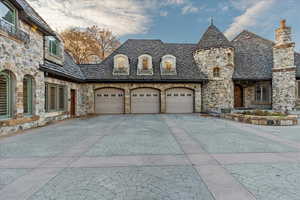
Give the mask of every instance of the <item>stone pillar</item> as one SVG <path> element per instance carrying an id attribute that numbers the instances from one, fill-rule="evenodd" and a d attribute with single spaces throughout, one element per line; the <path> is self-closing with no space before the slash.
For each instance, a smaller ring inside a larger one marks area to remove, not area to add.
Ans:
<path id="1" fill-rule="evenodd" d="M 17 77 L 16 81 L 16 85 L 15 102 L 15 109 L 13 109 L 14 113 L 14 117 L 18 119 L 19 118 L 23 118 L 24 114 L 23 116 L 24 109 L 23 102 L 23 80 L 18 77 Z M 12 105 L 14 105 L 13 103 Z"/>
<path id="2" fill-rule="evenodd" d="M 166 91 L 165 90 L 161 90 L 161 99 L 160 97 L 161 105 L 161 113 L 166 113 Z"/>
<path id="3" fill-rule="evenodd" d="M 195 95 L 194 93 L 195 97 L 195 98 L 194 102 L 195 100 L 194 107 L 195 105 L 194 109 L 196 113 L 198 113 L 202 112 L 202 97 L 201 86 L 197 87 L 195 90 Z"/>
<path id="4" fill-rule="evenodd" d="M 130 114 L 131 112 L 131 96 L 130 89 L 125 89 L 125 114 Z"/>
<path id="5" fill-rule="evenodd" d="M 296 71 L 294 49 L 295 45 L 292 41 L 291 32 L 291 28 L 286 26 L 286 21 L 282 19 L 281 26 L 276 31 L 276 44 L 273 49 L 273 64 L 274 62 L 272 77 L 272 89 L 273 93 L 272 104 L 274 110 L 284 112 L 291 111 L 295 108 L 296 102 Z"/>

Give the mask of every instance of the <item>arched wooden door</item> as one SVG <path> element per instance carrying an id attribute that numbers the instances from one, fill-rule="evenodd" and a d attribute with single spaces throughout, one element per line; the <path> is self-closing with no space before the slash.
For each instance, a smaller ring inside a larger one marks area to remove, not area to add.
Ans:
<path id="1" fill-rule="evenodd" d="M 241 86 L 237 85 L 235 85 L 234 92 L 234 100 L 235 108 L 240 108 L 244 106 L 243 103 L 243 88 Z"/>

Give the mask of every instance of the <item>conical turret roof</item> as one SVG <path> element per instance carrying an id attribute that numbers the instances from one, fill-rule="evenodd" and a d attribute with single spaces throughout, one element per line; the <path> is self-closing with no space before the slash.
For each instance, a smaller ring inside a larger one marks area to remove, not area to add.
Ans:
<path id="1" fill-rule="evenodd" d="M 198 48 L 201 49 L 206 49 L 224 47 L 233 47 L 233 45 L 231 43 L 225 36 L 217 27 L 212 24 L 212 25 L 209 26 L 207 30 L 202 37 L 198 44 Z"/>

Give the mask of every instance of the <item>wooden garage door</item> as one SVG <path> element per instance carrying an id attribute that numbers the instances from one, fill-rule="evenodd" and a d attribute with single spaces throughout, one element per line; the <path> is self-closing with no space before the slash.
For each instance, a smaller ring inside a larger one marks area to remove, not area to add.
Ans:
<path id="1" fill-rule="evenodd" d="M 155 113 L 160 113 L 160 94 L 159 90 L 148 88 L 139 88 L 141 89 L 136 89 L 131 91 L 131 113 L 142 113 L 146 114 Z"/>
<path id="2" fill-rule="evenodd" d="M 95 91 L 95 112 L 99 114 L 123 114 L 124 112 L 124 91 L 120 89 L 110 88 L 103 88 L 105 89 L 100 89 Z"/>
<path id="3" fill-rule="evenodd" d="M 184 88 L 173 88 L 166 91 L 166 113 L 193 113 L 194 111 L 194 94 L 193 90 L 188 89 Z"/>

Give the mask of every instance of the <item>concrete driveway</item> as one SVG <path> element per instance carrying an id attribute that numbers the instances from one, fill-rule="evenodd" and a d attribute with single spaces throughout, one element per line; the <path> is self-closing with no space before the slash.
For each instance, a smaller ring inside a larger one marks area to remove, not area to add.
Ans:
<path id="1" fill-rule="evenodd" d="M 29 131 L 21 135 L 0 139 L 0 200 L 6 200 L 215 200 L 300 200 L 300 126 L 288 127 L 264 127 L 243 124 L 211 118 L 205 118 L 194 115 L 121 115 L 119 116 L 101 116 L 85 120 L 71 120 L 46 127 Z"/>

